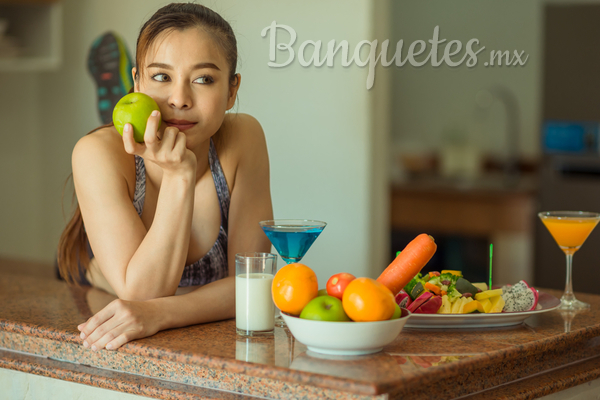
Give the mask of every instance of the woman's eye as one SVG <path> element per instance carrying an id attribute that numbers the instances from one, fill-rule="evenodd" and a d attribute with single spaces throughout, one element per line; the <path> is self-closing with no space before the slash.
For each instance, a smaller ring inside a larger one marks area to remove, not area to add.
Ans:
<path id="1" fill-rule="evenodd" d="M 214 80 L 212 77 L 208 76 L 202 76 L 198 78 L 193 82 L 204 84 L 210 84 L 214 82 Z"/>
<path id="2" fill-rule="evenodd" d="M 170 78 L 165 74 L 157 74 L 152 77 L 152 78 L 157 81 L 162 82 L 166 82 L 170 80 Z"/>

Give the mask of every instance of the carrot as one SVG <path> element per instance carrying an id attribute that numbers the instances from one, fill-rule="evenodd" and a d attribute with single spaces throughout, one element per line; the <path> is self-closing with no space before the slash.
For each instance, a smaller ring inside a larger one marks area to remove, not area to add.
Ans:
<path id="1" fill-rule="evenodd" d="M 441 291 L 441 289 L 437 286 L 429 282 L 426 282 L 424 286 L 424 288 L 432 292 L 437 295 L 440 295 Z"/>
<path id="2" fill-rule="evenodd" d="M 427 263 L 436 251 L 437 247 L 433 238 L 426 234 L 420 234 L 408 244 L 405 248 L 380 275 L 377 279 L 382 284 L 390 289 L 395 296 L 405 285 L 409 283 L 412 279 Z"/>

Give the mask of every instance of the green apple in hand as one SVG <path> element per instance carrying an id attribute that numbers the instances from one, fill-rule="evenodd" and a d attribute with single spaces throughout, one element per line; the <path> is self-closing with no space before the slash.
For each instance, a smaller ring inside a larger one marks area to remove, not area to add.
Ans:
<path id="1" fill-rule="evenodd" d="M 125 95 L 115 106 L 113 112 L 113 123 L 119 134 L 123 135 L 123 131 L 125 124 L 129 123 L 133 126 L 134 140 L 139 143 L 144 143 L 144 135 L 148 118 L 154 110 L 160 110 L 156 102 L 149 96 L 143 93 L 137 92 Z"/>
<path id="2" fill-rule="evenodd" d="M 303 309 L 299 317 L 305 319 L 325 321 L 351 321 L 345 312 L 342 305 L 342 301 L 335 297 L 327 295 L 317 297 L 310 301 Z"/>

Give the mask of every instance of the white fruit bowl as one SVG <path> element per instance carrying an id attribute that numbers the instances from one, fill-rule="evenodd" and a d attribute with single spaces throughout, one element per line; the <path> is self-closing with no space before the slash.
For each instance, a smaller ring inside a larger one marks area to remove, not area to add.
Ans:
<path id="1" fill-rule="evenodd" d="M 402 315 L 399 319 L 373 322 L 337 322 L 319 321 L 303 319 L 283 313 L 281 314 L 291 332 L 296 340 L 307 346 L 309 350 L 319 353 L 337 355 L 359 355 L 375 353 L 380 351 L 398 336 L 411 314 L 408 310 L 402 308 Z"/>

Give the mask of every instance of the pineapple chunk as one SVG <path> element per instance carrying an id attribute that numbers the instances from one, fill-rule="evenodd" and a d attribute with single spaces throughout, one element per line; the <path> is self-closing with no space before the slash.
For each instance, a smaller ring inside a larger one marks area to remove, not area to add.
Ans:
<path id="1" fill-rule="evenodd" d="M 492 307 L 492 305 L 489 298 L 485 298 L 487 299 L 478 300 L 482 307 L 484 311 L 483 312 L 485 313 L 489 313 Z"/>
<path id="2" fill-rule="evenodd" d="M 489 290 L 478 293 L 474 296 L 476 300 L 481 300 L 487 298 L 489 298 L 502 295 L 502 289 L 495 289 L 493 290 Z"/>
<path id="3" fill-rule="evenodd" d="M 463 310 L 462 308 L 462 313 L 466 314 L 471 313 L 475 311 L 480 309 L 483 310 L 481 304 L 476 300 L 472 300 L 471 298 L 471 301 L 464 305 Z"/>
<path id="4" fill-rule="evenodd" d="M 452 314 L 456 314 L 459 313 L 459 310 L 465 298 L 461 297 L 457 299 L 452 306 L 451 311 Z"/>
<path id="5" fill-rule="evenodd" d="M 470 297 L 467 298 L 463 297 L 463 301 L 458 311 L 459 314 L 463 314 L 464 312 L 464 308 L 465 306 L 473 301 L 474 300 Z"/>
<path id="6" fill-rule="evenodd" d="M 440 308 L 437 312 L 437 313 L 446 314 L 451 314 L 452 304 L 449 300 L 447 295 L 443 295 L 442 298 L 442 305 Z"/>
<path id="7" fill-rule="evenodd" d="M 473 283 L 473 287 L 474 286 L 482 291 L 486 291 L 488 290 L 488 286 L 485 282 L 481 282 L 479 283 Z"/>
<path id="8" fill-rule="evenodd" d="M 489 299 L 491 303 L 492 306 L 489 312 L 492 313 L 498 313 L 502 312 L 503 308 L 504 308 L 505 302 L 502 296 L 496 296 Z"/>

